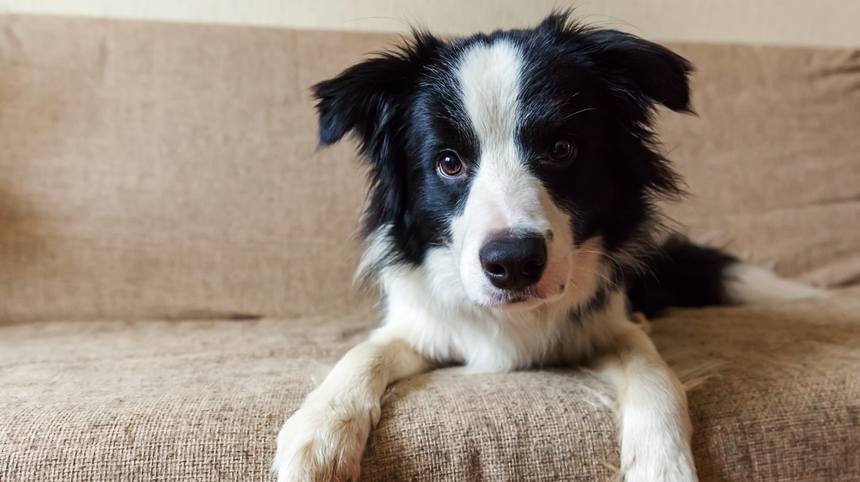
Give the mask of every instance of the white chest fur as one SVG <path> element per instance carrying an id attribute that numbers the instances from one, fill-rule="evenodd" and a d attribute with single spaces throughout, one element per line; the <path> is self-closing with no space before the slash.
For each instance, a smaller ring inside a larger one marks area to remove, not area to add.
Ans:
<path id="1" fill-rule="evenodd" d="M 371 339 L 401 338 L 426 357 L 443 363 L 450 362 L 464 363 L 471 371 L 480 372 L 506 371 L 542 365 L 565 364 L 578 364 L 591 357 L 595 350 L 607 345 L 617 332 L 629 323 L 626 316 L 624 294 L 612 291 L 593 309 L 580 314 L 579 306 L 593 297 L 595 291 L 586 294 L 572 290 L 563 298 L 532 309 L 520 311 L 478 307 L 468 302 L 463 294 L 451 293 L 441 296 L 438 292 L 441 287 L 432 287 L 422 268 L 385 274 L 389 282 L 384 283 L 386 308 L 383 326 L 372 335 Z M 450 303 L 451 298 L 463 298 L 460 303 Z"/>

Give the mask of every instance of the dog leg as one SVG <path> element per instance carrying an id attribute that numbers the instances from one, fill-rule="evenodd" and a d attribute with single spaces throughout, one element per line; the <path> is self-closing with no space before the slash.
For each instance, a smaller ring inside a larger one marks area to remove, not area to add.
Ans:
<path id="1" fill-rule="evenodd" d="M 616 387 L 617 393 L 621 449 L 621 472 L 626 482 L 650 482 L 655 481 L 688 482 L 697 480 L 691 449 L 692 428 L 689 416 L 685 392 L 681 384 L 659 355 L 645 332 L 635 325 L 630 325 L 616 336 L 615 343 L 609 351 L 595 360 L 593 367 L 600 377 Z"/>
<path id="2" fill-rule="evenodd" d="M 360 470 L 360 461 L 371 429 L 379 420 L 381 399 L 388 384 L 426 370 L 429 366 L 428 362 L 404 341 L 394 338 L 388 338 L 378 331 L 367 341 L 350 350 L 336 365 L 320 386 L 308 395 L 301 408 L 290 417 L 278 435 L 277 450 L 272 469 L 277 474 L 279 482 L 345 482 L 350 481 L 357 482 Z"/>

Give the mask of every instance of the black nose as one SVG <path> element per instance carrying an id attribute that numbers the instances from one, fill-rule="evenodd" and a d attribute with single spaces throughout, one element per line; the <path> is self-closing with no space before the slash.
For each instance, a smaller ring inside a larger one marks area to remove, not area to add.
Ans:
<path id="1" fill-rule="evenodd" d="M 539 235 L 532 235 L 520 236 L 507 235 L 489 240 L 480 250 L 479 254 L 484 273 L 495 287 L 507 290 L 519 290 L 537 283 L 540 279 L 546 266 L 547 254 L 546 244 L 543 237 Z"/>

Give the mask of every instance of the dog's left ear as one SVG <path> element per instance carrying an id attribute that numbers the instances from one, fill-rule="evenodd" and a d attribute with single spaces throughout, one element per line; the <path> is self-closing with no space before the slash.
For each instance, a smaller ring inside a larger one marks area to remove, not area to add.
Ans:
<path id="1" fill-rule="evenodd" d="M 616 30 L 595 30 L 585 34 L 592 45 L 591 57 L 597 68 L 604 72 L 616 89 L 622 89 L 626 95 L 651 103 L 659 103 L 675 111 L 691 113 L 690 99 L 689 76 L 694 69 L 687 60 L 661 45 Z"/>
<path id="2" fill-rule="evenodd" d="M 585 54 L 597 69 L 611 85 L 614 92 L 634 101 L 644 107 L 661 104 L 675 111 L 693 113 L 690 103 L 689 75 L 694 70 L 687 60 L 662 46 L 620 31 L 608 29 L 595 29 L 583 26 L 571 18 L 572 10 L 553 13 L 542 22 L 537 30 L 560 37 L 575 48 L 579 55 Z"/>

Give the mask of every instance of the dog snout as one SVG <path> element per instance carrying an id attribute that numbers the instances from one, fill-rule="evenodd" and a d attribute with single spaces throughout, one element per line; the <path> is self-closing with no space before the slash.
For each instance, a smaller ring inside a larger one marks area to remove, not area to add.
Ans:
<path id="1" fill-rule="evenodd" d="M 484 273 L 493 285 L 503 290 L 519 290 L 535 284 L 540 280 L 546 266 L 547 258 L 547 249 L 545 239 L 539 234 L 520 235 L 506 234 L 487 241 L 480 250 L 479 254 Z"/>

